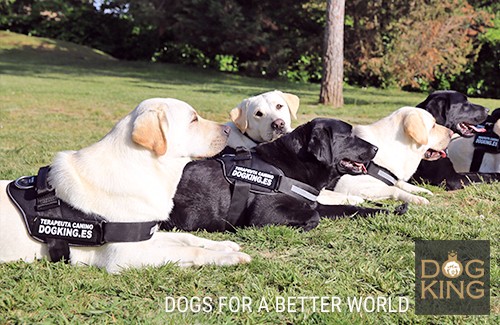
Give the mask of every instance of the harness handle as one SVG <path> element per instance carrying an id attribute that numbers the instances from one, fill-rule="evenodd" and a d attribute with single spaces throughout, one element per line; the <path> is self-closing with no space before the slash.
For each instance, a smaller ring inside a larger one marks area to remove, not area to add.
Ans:
<path id="1" fill-rule="evenodd" d="M 237 220 L 241 215 L 246 208 L 251 186 L 249 183 L 240 180 L 236 180 L 233 187 L 233 191 L 231 197 L 231 201 L 228 213 L 228 217 L 232 220 Z M 238 161 L 240 166 L 249 167 L 251 163 L 252 155 L 249 149 L 245 148 L 247 147 L 238 146 L 233 160 Z"/>

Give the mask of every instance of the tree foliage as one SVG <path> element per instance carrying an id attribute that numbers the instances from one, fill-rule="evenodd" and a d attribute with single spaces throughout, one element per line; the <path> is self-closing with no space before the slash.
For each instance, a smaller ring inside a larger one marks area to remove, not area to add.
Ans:
<path id="1" fill-rule="evenodd" d="M 391 67 L 390 71 L 399 86 L 413 88 L 428 88 L 437 81 L 445 82 L 444 87 L 449 88 L 449 81 L 464 71 L 469 61 L 476 59 L 480 49 L 478 35 L 484 31 L 484 27 L 489 23 L 489 15 L 482 12 L 477 12 L 465 1 L 452 1 L 432 0 L 428 11 L 411 10 L 409 15 L 397 22 L 398 37 L 395 37 L 392 43 L 392 51 L 385 56 L 385 63 Z"/>
<path id="2" fill-rule="evenodd" d="M 346 34 L 347 44 L 356 44 L 347 48 L 347 73 L 350 80 L 362 85 L 386 86 L 395 83 L 402 87 L 412 89 L 424 89 L 449 87 L 452 79 L 463 72 L 470 62 L 474 62 L 481 47 L 478 37 L 490 23 L 491 16 L 485 12 L 476 10 L 464 0 L 425 0 L 403 1 L 394 0 L 389 2 L 381 1 L 353 1 L 347 3 L 347 11 L 352 14 L 352 23 Z"/>
<path id="3" fill-rule="evenodd" d="M 310 35 L 321 35 L 322 27 L 314 21 L 314 16 L 302 9 L 307 0 L 260 1 L 252 0 L 224 0 L 220 1 L 186 0 L 181 8 L 173 14 L 174 20 L 171 27 L 172 35 L 171 40 L 175 43 L 187 43 L 200 50 L 211 59 L 218 54 L 237 56 L 242 71 L 252 75 L 264 75 L 271 78 L 278 76 L 287 70 L 288 66 L 301 59 L 302 55 L 312 52 L 320 53 L 321 47 L 321 40 L 310 40 Z"/>
<path id="4" fill-rule="evenodd" d="M 387 86 L 390 82 L 390 77 L 384 63 L 384 57 L 390 50 L 391 43 L 397 30 L 394 23 L 399 17 L 403 17 L 409 14 L 410 7 L 407 1 L 395 0 L 388 1 L 376 0 L 370 1 L 356 0 L 346 1 L 346 17 L 345 40 L 346 76 L 349 81 L 356 84 L 364 86 Z"/>
<path id="5" fill-rule="evenodd" d="M 465 72 L 455 77 L 451 84 L 451 88 L 459 89 L 471 95 L 500 98 L 500 80 L 498 76 L 500 76 L 500 3 L 486 0 L 475 0 L 470 2 L 476 7 L 478 7 L 491 14 L 494 18 L 492 26 L 488 27 L 485 33 L 480 34 L 478 38 L 481 44 L 481 48 L 477 57 L 476 61 L 470 61 L 467 65 Z"/>
<path id="6" fill-rule="evenodd" d="M 143 24 L 138 24 L 129 17 L 124 17 L 114 12 L 105 13 L 96 9 L 92 1 L 86 0 L 10 0 L 9 5 L 0 7 L 0 14 L 4 17 L 0 22 L 0 28 L 31 35 L 49 37 L 94 47 L 104 51 L 118 58 L 131 60 L 144 59 L 150 59 L 157 45 L 151 31 L 154 27 Z"/>
<path id="7" fill-rule="evenodd" d="M 322 0 L 182 0 L 104 0 L 99 8 L 95 7 L 92 0 L 0 0 L 0 28 L 33 35 L 57 38 L 98 48 L 120 59 L 177 62 L 271 78 L 281 77 L 299 81 L 320 82 L 322 73 L 322 42 L 325 23 L 326 2 Z M 500 34 L 499 5 L 495 2 L 484 0 L 372 0 L 346 0 L 344 63 L 345 69 L 344 80 L 352 84 L 382 87 L 397 85 L 404 88 L 426 90 L 452 87 L 460 91 L 487 96 L 500 96 L 498 82 L 500 43 L 495 35 Z"/>

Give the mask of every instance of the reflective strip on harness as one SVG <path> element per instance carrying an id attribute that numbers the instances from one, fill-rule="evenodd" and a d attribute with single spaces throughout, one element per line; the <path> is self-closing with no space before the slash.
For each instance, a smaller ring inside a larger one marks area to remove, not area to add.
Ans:
<path id="1" fill-rule="evenodd" d="M 313 195 L 312 193 L 306 191 L 301 188 L 294 185 L 291 186 L 291 191 L 311 201 L 316 201 L 317 199 L 317 195 Z"/>
<path id="2" fill-rule="evenodd" d="M 397 176 L 387 169 L 378 165 L 372 161 L 368 164 L 367 170 L 367 174 L 381 181 L 390 186 L 394 186 L 397 182 L 398 180 Z"/>

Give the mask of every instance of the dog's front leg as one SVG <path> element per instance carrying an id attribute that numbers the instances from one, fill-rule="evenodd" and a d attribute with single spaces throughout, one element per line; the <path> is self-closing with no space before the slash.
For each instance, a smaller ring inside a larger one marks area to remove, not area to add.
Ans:
<path id="1" fill-rule="evenodd" d="M 326 205 L 331 205 L 348 204 L 353 205 L 362 203 L 364 200 L 362 197 L 350 195 L 342 193 L 332 191 L 327 189 L 322 189 L 317 199 L 319 203 Z"/>
<path id="2" fill-rule="evenodd" d="M 434 194 L 430 191 L 424 188 L 423 188 L 413 185 L 401 180 L 398 180 L 395 185 L 397 187 L 407 192 L 412 193 L 425 193 L 427 194 L 432 195 Z"/>
<path id="3" fill-rule="evenodd" d="M 405 202 L 419 204 L 428 204 L 430 203 L 426 198 L 415 195 L 405 191 L 395 186 L 390 186 L 386 187 L 388 188 L 387 192 L 390 193 L 390 197 L 395 198 L 393 199 L 401 200 Z"/>
<path id="4" fill-rule="evenodd" d="M 337 219 L 349 217 L 362 217 L 373 216 L 378 213 L 388 214 L 392 212 L 386 209 L 361 207 L 350 205 L 326 205 L 318 204 L 315 211 L 318 211 L 322 218 Z M 407 204 L 399 205 L 392 213 L 400 215 L 406 213 L 407 209 Z"/>
<path id="5" fill-rule="evenodd" d="M 168 235 L 168 240 L 172 242 L 172 244 L 176 244 L 179 246 L 188 246 L 204 248 L 209 250 L 229 252 L 235 252 L 240 251 L 240 247 L 237 243 L 230 241 L 216 241 L 203 238 L 188 233 L 170 232 L 161 232 L 166 238 Z"/>
<path id="6" fill-rule="evenodd" d="M 139 242 L 123 243 L 111 243 L 96 249 L 91 259 L 81 262 L 104 268 L 111 273 L 117 273 L 124 269 L 148 266 L 160 266 L 169 263 L 175 263 L 182 267 L 191 266 L 197 266 L 210 264 L 219 265 L 232 265 L 251 262 L 251 257 L 245 253 L 239 252 L 239 245 L 229 241 L 224 241 L 218 242 L 200 238 L 190 234 L 162 232 L 156 232 L 151 239 Z M 74 263 L 81 259 L 77 258 L 79 253 L 77 248 L 71 258 Z M 85 250 L 89 253 L 88 249 Z"/>

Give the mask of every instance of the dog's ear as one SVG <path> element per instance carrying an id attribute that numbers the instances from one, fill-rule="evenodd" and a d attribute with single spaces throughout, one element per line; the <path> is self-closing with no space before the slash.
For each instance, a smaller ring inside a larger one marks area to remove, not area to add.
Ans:
<path id="1" fill-rule="evenodd" d="M 168 127 L 167 120 L 163 109 L 152 109 L 143 112 L 138 115 L 133 122 L 132 139 L 134 142 L 152 151 L 157 155 L 160 156 L 165 154 L 167 149 L 167 143 L 165 135 Z"/>
<path id="2" fill-rule="evenodd" d="M 311 132 L 311 136 L 310 140 L 308 144 L 308 151 L 315 156 L 317 160 L 325 164 L 329 165 L 333 163 L 332 144 L 332 138 L 330 133 L 329 135 L 328 129 L 323 127 L 322 125 L 314 125 Z"/>
<path id="3" fill-rule="evenodd" d="M 405 116 L 403 121 L 404 129 L 405 133 L 411 137 L 417 144 L 422 145 L 426 145 L 428 142 L 428 133 L 421 115 L 417 112 L 411 112 Z"/>
<path id="4" fill-rule="evenodd" d="M 289 108 L 291 114 L 294 119 L 297 119 L 297 113 L 299 108 L 300 100 L 298 96 L 289 93 L 285 93 L 281 92 L 282 96 L 286 102 Z"/>
<path id="5" fill-rule="evenodd" d="M 423 102 L 417 105 L 416 107 L 424 108 L 427 111 L 432 114 L 438 124 L 445 125 L 447 120 L 447 116 L 450 105 L 450 94 L 439 94 L 441 95 L 430 96 Z"/>
<path id="6" fill-rule="evenodd" d="M 240 106 L 244 103 L 241 103 L 239 107 L 234 108 L 230 111 L 230 115 L 231 121 L 233 121 L 239 130 L 243 133 L 245 133 L 248 127 L 248 122 L 246 114 Z"/>

